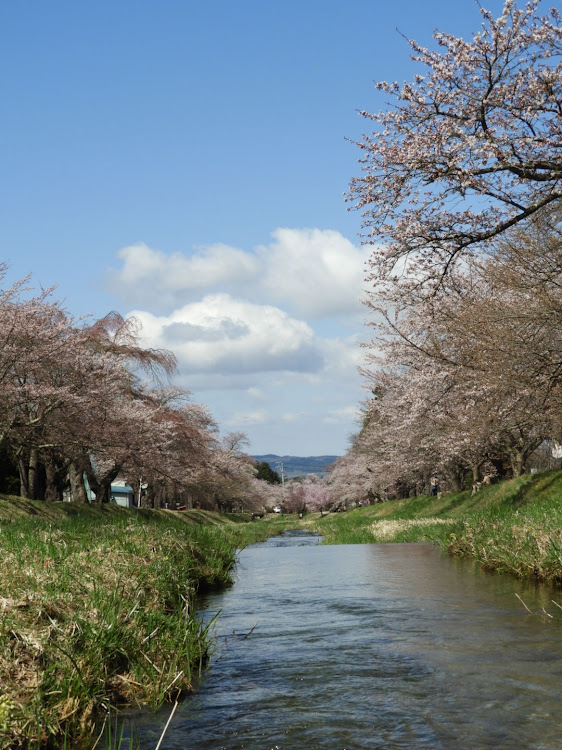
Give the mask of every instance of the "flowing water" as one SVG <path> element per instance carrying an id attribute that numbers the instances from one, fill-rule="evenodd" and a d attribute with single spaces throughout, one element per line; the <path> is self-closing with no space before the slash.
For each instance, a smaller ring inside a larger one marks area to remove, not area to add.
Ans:
<path id="1" fill-rule="evenodd" d="M 503 748 L 562 749 L 562 608 L 562 595 L 502 576 L 482 573 L 473 564 L 448 558 L 428 544 L 396 544 L 321 546 L 317 537 L 296 533 L 251 546 L 240 553 L 235 585 L 224 593 L 205 598 L 203 616 L 209 618 L 220 610 L 214 656 L 194 695 L 180 704 L 161 744 L 161 750 L 240 749 L 254 750 L 384 748 L 478 749 Z M 166 717 L 151 716 L 137 723 L 142 748 L 155 748 Z M 533 613 L 529 615 L 517 594 Z"/>

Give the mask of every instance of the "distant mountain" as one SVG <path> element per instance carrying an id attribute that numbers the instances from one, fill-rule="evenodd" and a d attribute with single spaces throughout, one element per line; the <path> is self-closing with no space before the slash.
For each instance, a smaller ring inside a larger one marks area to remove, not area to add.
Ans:
<path id="1" fill-rule="evenodd" d="M 327 467 L 333 463 L 339 456 L 334 455 L 314 456 L 310 457 L 280 456 L 273 454 L 267 454 L 265 455 L 254 455 L 253 458 L 260 462 L 265 461 L 271 466 L 271 468 L 281 474 L 281 463 L 283 466 L 283 471 L 285 478 L 290 478 L 310 474 L 316 474 L 322 476 L 328 472 Z"/>

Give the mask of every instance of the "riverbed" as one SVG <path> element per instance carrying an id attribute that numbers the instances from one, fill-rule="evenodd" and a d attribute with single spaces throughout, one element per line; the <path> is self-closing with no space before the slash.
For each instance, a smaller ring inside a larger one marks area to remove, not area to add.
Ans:
<path id="1" fill-rule="evenodd" d="M 254 750 L 384 748 L 480 749 L 507 748 L 559 749 L 562 745 L 562 596 L 555 592 L 507 577 L 483 573 L 473 563 L 449 558 L 427 543 L 323 546 L 314 535 L 289 533 L 241 551 L 232 589 L 205 598 L 201 615 L 208 620 L 218 612 L 214 655 L 194 694 L 179 705 L 161 744 L 161 750 L 249 749 Z M 162 715 L 145 717 L 135 723 L 142 749 L 156 747 L 169 707 Z"/>

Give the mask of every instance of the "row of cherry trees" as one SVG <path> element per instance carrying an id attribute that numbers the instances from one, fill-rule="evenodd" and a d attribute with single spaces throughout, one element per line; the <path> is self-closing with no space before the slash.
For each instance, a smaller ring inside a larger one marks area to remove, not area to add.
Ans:
<path id="1" fill-rule="evenodd" d="M 278 504 L 281 508 L 283 512 L 301 514 L 307 512 L 317 512 L 331 508 L 332 502 L 330 491 L 325 481 L 314 475 L 308 475 L 299 479 L 292 480 L 286 483 L 284 487 L 277 488 L 276 492 Z"/>
<path id="2" fill-rule="evenodd" d="M 350 455 L 337 471 L 354 476 L 365 493 L 383 499 L 390 490 L 395 494 L 428 490 L 431 476 L 437 473 L 448 488 L 459 489 L 468 472 L 474 483 L 484 476 L 506 471 L 515 477 L 524 471 L 530 456 L 544 441 L 561 440 L 562 423 L 562 205 L 514 230 L 497 243 L 494 251 L 479 260 L 473 259 L 442 281 L 443 293 L 399 311 L 378 310 L 377 334 L 370 343 L 369 360 L 372 366 L 364 372 L 372 395 L 365 404 L 364 425 Z"/>
<path id="3" fill-rule="evenodd" d="M 431 475 L 438 474 L 443 487 L 458 488 L 467 475 L 478 481 L 483 475 L 506 470 L 517 476 L 523 471 L 533 450 L 548 441 L 562 438 L 562 29 L 558 9 L 539 15 L 540 0 L 533 0 L 520 9 L 513 0 L 506 0 L 502 15 L 496 20 L 484 8 L 482 29 L 470 42 L 437 31 L 435 51 L 410 41 L 413 59 L 423 67 L 412 83 L 378 85 L 395 103 L 377 114 L 362 113 L 376 129 L 359 143 L 364 174 L 353 181 L 349 198 L 363 214 L 367 242 L 374 246 L 368 269 L 368 306 L 374 334 L 368 345 L 368 364 L 364 373 L 369 396 L 364 406 L 364 424 L 348 455 L 339 462 L 331 477 L 333 496 L 345 500 L 361 498 L 379 499 L 429 489 Z"/>
<path id="4" fill-rule="evenodd" d="M 189 392 L 170 385 L 169 377 L 177 367 L 171 352 L 148 350 L 140 345 L 136 321 L 112 313 L 92 324 L 74 320 L 53 297 L 51 289 L 36 295 L 22 281 L 0 290 L 0 443 L 18 465 L 22 497 L 57 500 L 69 486 L 74 501 L 87 501 L 85 478 L 99 502 L 109 501 L 111 484 L 118 476 L 127 479 L 146 505 L 194 504 L 226 510 L 263 505 L 265 483 L 256 480 L 254 462 L 241 451 L 245 441 L 240 434 L 227 436 L 221 443 L 218 438 L 216 425 L 206 408 L 191 401 Z M 0 268 L 0 280 L 4 280 L 6 268 Z"/>

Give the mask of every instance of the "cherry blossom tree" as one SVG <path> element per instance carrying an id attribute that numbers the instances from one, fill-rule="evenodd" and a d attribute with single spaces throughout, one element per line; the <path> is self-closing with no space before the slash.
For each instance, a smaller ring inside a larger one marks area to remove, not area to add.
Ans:
<path id="1" fill-rule="evenodd" d="M 263 509 L 273 502 L 271 485 L 256 478 L 256 461 L 244 452 L 250 442 L 242 432 L 229 433 L 220 442 L 217 425 L 205 406 L 191 402 L 191 392 L 171 385 L 168 379 L 175 371 L 175 358 L 170 352 L 146 349 L 141 344 L 138 322 L 113 312 L 92 324 L 74 320 L 48 290 L 34 296 L 25 279 L 0 291 L 0 444 L 18 459 L 22 495 L 34 499 L 62 499 L 63 490 L 69 482 L 73 501 L 87 502 L 86 480 L 98 502 L 109 502 L 112 482 L 118 477 L 130 482 L 142 504 L 154 507 L 201 506 L 227 511 Z M 0 265 L 0 283 L 6 268 Z"/>
<path id="2" fill-rule="evenodd" d="M 413 59 L 424 68 L 411 84 L 378 84 L 395 102 L 377 114 L 362 113 L 375 127 L 361 142 L 363 175 L 352 182 L 349 198 L 363 214 L 367 242 L 373 243 L 367 301 L 374 335 L 368 346 L 367 386 L 374 396 L 366 403 L 364 427 L 346 461 L 351 471 L 363 465 L 367 482 L 389 496 L 426 491 L 430 476 L 437 471 L 449 487 L 459 489 L 467 472 L 477 481 L 484 465 L 509 463 L 513 476 L 521 473 L 531 452 L 544 441 L 561 435 L 562 348 L 559 336 L 562 280 L 561 248 L 562 162 L 562 33 L 558 9 L 539 16 L 539 0 L 533 0 L 520 9 L 513 0 L 507 0 L 498 20 L 482 8 L 483 28 L 470 42 L 436 31 L 433 51 L 410 40 Z"/>
<path id="3" fill-rule="evenodd" d="M 374 473 L 371 464 L 376 464 L 377 460 L 376 449 L 366 440 L 357 439 L 351 449 L 343 456 L 336 461 L 328 476 L 327 481 L 331 504 L 330 508 L 342 506 L 347 507 L 358 501 L 370 503 L 387 498 L 383 488 L 378 486 L 378 482 L 383 482 L 386 487 L 388 481 L 383 472 Z"/>
<path id="4" fill-rule="evenodd" d="M 371 260 L 371 281 L 392 283 L 405 269 L 397 261 L 404 261 L 410 283 L 432 292 L 460 258 L 487 246 L 488 242 L 562 197 L 562 33 L 560 13 L 555 7 L 543 16 L 538 13 L 539 0 L 532 0 L 520 9 L 513 0 L 506 0 L 502 14 L 497 20 L 484 8 L 482 30 L 469 42 L 443 32 L 434 32 L 437 49 L 428 49 L 411 40 L 412 59 L 421 65 L 421 72 L 408 84 L 380 82 L 376 87 L 395 102 L 380 113 L 361 113 L 376 129 L 359 142 L 363 174 L 352 181 L 349 199 L 363 214 L 367 242 L 375 243 Z"/>
<path id="5" fill-rule="evenodd" d="M 250 511 L 263 511 L 269 504 L 270 489 L 268 484 L 256 478 L 256 461 L 243 450 L 249 446 L 249 440 L 243 432 L 236 431 L 226 434 L 221 441 L 217 440 L 213 448 L 205 475 L 201 477 L 198 483 L 199 500 L 203 507 L 218 509 L 223 512 Z"/>
<path id="6" fill-rule="evenodd" d="M 170 354 L 146 351 L 134 343 L 128 322 L 120 320 L 119 335 L 108 336 L 108 331 L 115 332 L 118 316 L 114 315 L 91 326 L 80 326 L 46 293 L 36 297 L 18 298 L 17 293 L 0 301 L 1 330 L 6 332 L 3 351 L 5 361 L 2 382 L 3 437 L 12 444 L 20 464 L 22 495 L 32 497 L 39 497 L 38 476 L 43 467 L 46 485 L 45 494 L 51 496 L 53 483 L 60 485 L 61 475 L 68 472 L 75 499 L 87 500 L 83 478 L 88 471 L 98 490 L 109 487 L 122 465 L 121 455 L 127 442 L 127 430 L 137 423 L 133 418 L 139 411 L 138 379 L 131 370 L 131 363 L 168 372 L 171 366 Z M 100 485 L 91 469 L 91 455 L 114 451 L 114 467 Z M 103 500 L 107 491 L 98 494 Z"/>
<path id="7" fill-rule="evenodd" d="M 48 440 L 45 434 L 46 424 L 69 395 L 69 390 L 61 385 L 58 376 L 66 356 L 71 357 L 75 332 L 71 320 L 57 302 L 51 299 L 51 289 L 36 296 L 30 296 L 24 280 L 0 291 L 0 439 L 10 444 L 20 466 L 22 494 L 34 496 L 36 491 L 39 447 Z M 55 377 L 46 377 L 45 373 L 50 373 Z"/>
<path id="8" fill-rule="evenodd" d="M 513 476 L 522 472 L 530 454 L 543 440 L 559 435 L 560 393 L 559 365 L 562 355 L 556 318 L 562 308 L 559 245 L 550 220 L 540 231 L 533 225 L 524 243 L 523 226 L 506 233 L 496 253 L 469 264 L 463 271 L 452 271 L 442 283 L 447 293 L 404 307 L 399 315 L 382 311 L 368 357 L 371 365 L 364 373 L 374 397 L 368 402 L 366 424 L 355 447 L 368 453 L 370 470 L 387 479 L 387 493 L 392 485 L 401 493 L 427 488 L 429 476 L 437 471 L 447 479 L 448 487 L 458 489 L 467 470 L 477 482 L 483 465 L 508 459 Z M 529 253 L 537 254 L 542 246 L 544 258 L 522 272 Z M 522 268 L 516 268 L 516 255 L 521 256 Z M 548 282 L 536 283 L 548 273 Z M 530 223 L 537 225 L 539 214 Z"/>
<path id="9" fill-rule="evenodd" d="M 216 424 L 204 406 L 190 402 L 190 394 L 182 389 L 170 387 L 146 392 L 140 403 L 146 414 L 146 431 L 142 431 L 142 423 L 132 423 L 134 434 L 129 443 L 130 448 L 124 459 L 119 473 L 127 478 L 138 494 L 142 490 L 143 504 L 153 507 L 173 507 L 180 506 L 191 507 L 201 485 L 205 483 L 213 460 L 213 454 L 216 443 Z"/>
<path id="10" fill-rule="evenodd" d="M 282 508 L 283 512 L 288 513 L 295 513 L 302 514 L 306 509 L 306 489 L 300 481 L 293 480 L 285 483 L 285 493 Z"/>
<path id="11" fill-rule="evenodd" d="M 161 384 L 163 379 L 173 372 L 175 360 L 171 353 L 144 349 L 140 344 L 137 322 L 112 313 L 91 325 L 78 325 L 52 297 L 52 290 L 32 297 L 22 281 L 0 292 L 0 439 L 19 458 L 22 494 L 26 497 L 60 499 L 67 475 L 75 500 L 86 502 L 85 476 L 99 501 L 108 501 L 111 482 L 119 475 L 145 488 L 153 503 L 199 491 L 203 484 L 216 484 L 224 466 L 247 486 L 255 473 L 250 457 L 231 461 L 216 461 L 219 452 L 223 460 L 226 453 L 218 448 L 216 425 L 205 407 L 191 403 L 189 391 Z"/>
<path id="12" fill-rule="evenodd" d="M 304 500 L 304 504 L 307 510 L 313 512 L 318 512 L 329 509 L 332 503 L 331 493 L 326 481 L 312 475 L 306 478 L 303 484 L 305 493 Z"/>

